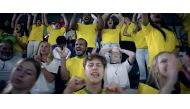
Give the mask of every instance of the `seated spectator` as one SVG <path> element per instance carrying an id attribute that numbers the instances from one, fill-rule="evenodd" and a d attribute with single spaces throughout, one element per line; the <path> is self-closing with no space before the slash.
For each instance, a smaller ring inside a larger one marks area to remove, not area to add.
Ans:
<path id="1" fill-rule="evenodd" d="M 103 79 L 106 66 L 106 59 L 102 56 L 94 54 L 92 55 L 90 55 L 85 59 L 84 64 L 84 72 L 87 78 L 86 79 L 86 80 L 80 78 L 76 76 L 70 81 L 68 85 L 64 91 L 64 93 L 69 94 L 73 93 L 78 94 L 94 94 L 111 93 L 124 93 L 123 91 L 118 85 L 114 84 L 115 83 L 105 85 L 104 89 L 103 86 Z"/>
<path id="2" fill-rule="evenodd" d="M 40 64 L 38 62 L 33 59 L 23 59 L 19 61 L 18 62 L 12 71 L 10 77 L 10 82 L 7 86 L 3 91 L 4 94 L 29 94 L 30 92 L 30 90 L 35 83 L 38 78 L 38 77 L 40 74 L 40 69 L 41 71 Z"/>
<path id="3" fill-rule="evenodd" d="M 3 87 L 7 84 L 7 82 L 9 79 L 10 74 L 12 69 L 15 65 L 18 60 L 22 58 L 21 57 L 14 54 L 13 49 L 12 43 L 9 39 L 9 41 L 4 41 L 0 43 L 0 80 L 2 84 L 1 83 L 1 87 L 0 91 L 1 91 Z"/>
<path id="4" fill-rule="evenodd" d="M 75 48 L 76 56 L 71 58 L 67 60 L 66 59 L 67 54 L 66 56 L 64 53 L 66 51 L 62 50 L 61 51 L 62 53 L 60 53 L 61 59 L 61 75 L 62 79 L 67 81 L 68 80 L 74 77 L 75 76 L 77 76 L 84 79 L 85 77 L 86 79 L 85 73 L 84 75 L 83 62 L 86 56 L 87 47 L 87 43 L 85 39 L 80 38 L 78 39 L 77 40 L 75 44 Z M 77 68 L 77 73 L 76 71 Z"/>
<path id="5" fill-rule="evenodd" d="M 41 73 L 37 81 L 31 90 L 31 93 L 39 93 L 37 94 L 42 93 L 40 94 L 49 93 L 54 93 L 55 89 L 55 75 L 57 74 L 59 66 L 58 66 L 56 62 L 52 61 L 53 59 L 52 50 L 51 46 L 48 42 L 44 41 L 40 43 L 37 54 L 35 57 L 35 60 L 39 62 L 40 64 L 41 62 Z"/>
<path id="6" fill-rule="evenodd" d="M 71 52 L 67 47 L 67 41 L 65 37 L 63 36 L 60 36 L 56 39 L 57 45 L 58 46 L 53 49 L 53 53 L 54 59 L 55 59 L 59 61 L 59 64 L 61 64 L 60 61 L 61 63 L 61 58 L 58 52 L 59 52 L 59 51 L 64 49 L 65 53 L 63 54 L 66 54 L 66 59 L 68 59 L 70 57 L 71 53 Z"/>
<path id="7" fill-rule="evenodd" d="M 100 54 L 104 55 L 106 52 L 110 52 L 110 59 L 109 57 L 110 63 L 107 63 L 107 66 L 105 70 L 104 81 L 106 83 L 111 84 L 112 82 L 116 83 L 121 87 L 127 92 L 127 89 L 130 89 L 130 83 L 129 79 L 128 74 L 132 68 L 133 66 L 133 64 L 135 60 L 135 53 L 131 51 L 122 49 L 115 47 L 114 48 L 104 49 L 103 48 L 100 52 Z M 129 56 L 123 63 L 121 63 L 122 57 L 122 53 L 124 53 Z"/>

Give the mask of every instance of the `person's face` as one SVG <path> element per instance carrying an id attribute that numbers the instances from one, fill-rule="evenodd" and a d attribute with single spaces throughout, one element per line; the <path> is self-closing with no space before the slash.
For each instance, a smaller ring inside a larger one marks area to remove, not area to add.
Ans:
<path id="1" fill-rule="evenodd" d="M 158 70 L 160 74 L 164 77 L 167 77 L 167 73 L 169 69 L 168 70 L 168 65 L 171 64 L 171 57 L 170 59 L 171 55 L 172 54 L 165 53 L 163 54 L 158 57 Z"/>
<path id="2" fill-rule="evenodd" d="M 40 53 L 43 55 L 48 55 L 50 51 L 50 45 L 47 43 L 42 43 L 40 47 Z"/>
<path id="3" fill-rule="evenodd" d="M 37 71 L 32 63 L 28 61 L 24 62 L 22 62 L 13 69 L 11 77 L 11 82 L 14 88 L 20 90 L 30 89 L 34 84 L 36 80 Z"/>
<path id="4" fill-rule="evenodd" d="M 111 52 L 111 63 L 120 63 L 121 61 L 121 54 L 119 50 L 117 49 L 113 50 Z"/>
<path id="5" fill-rule="evenodd" d="M 112 29 L 113 27 L 113 21 L 110 17 L 107 22 L 108 28 Z"/>
<path id="6" fill-rule="evenodd" d="M 0 58 L 3 60 L 7 60 L 11 59 L 13 55 L 13 51 L 11 45 L 8 43 L 3 43 L 0 47 Z"/>
<path id="7" fill-rule="evenodd" d="M 91 14 L 87 13 L 83 14 L 83 19 L 85 24 L 89 24 L 91 20 Z"/>
<path id="8" fill-rule="evenodd" d="M 161 14 L 159 13 L 152 13 L 151 12 L 150 17 L 153 23 L 160 23 L 162 18 Z"/>
<path id="9" fill-rule="evenodd" d="M 87 48 L 85 42 L 86 41 L 81 40 L 77 40 L 75 44 L 75 51 L 77 56 L 81 56 L 85 54 Z"/>
<path id="10" fill-rule="evenodd" d="M 21 24 L 17 24 L 16 27 L 16 32 L 22 31 L 21 30 Z"/>
<path id="11" fill-rule="evenodd" d="M 97 59 L 94 59 L 90 61 L 87 61 L 85 68 L 85 73 L 88 79 L 86 79 L 92 83 L 100 83 L 102 81 L 104 74 L 104 67 L 101 61 Z"/>
<path id="12" fill-rule="evenodd" d="M 36 24 L 37 26 L 41 26 L 42 22 L 41 24 L 41 20 L 37 20 Z"/>
<path id="13" fill-rule="evenodd" d="M 57 21 L 56 23 L 52 23 L 53 28 L 56 29 L 60 29 L 61 27 L 61 26 Z"/>

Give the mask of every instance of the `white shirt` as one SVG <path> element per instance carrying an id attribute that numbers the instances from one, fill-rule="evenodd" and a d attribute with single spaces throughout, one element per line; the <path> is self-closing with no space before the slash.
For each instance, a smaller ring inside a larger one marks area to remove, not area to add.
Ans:
<path id="1" fill-rule="evenodd" d="M 49 92 L 49 94 L 54 92 L 55 90 L 55 81 L 51 82 L 50 82 L 47 80 L 46 79 L 43 73 L 41 72 L 39 77 L 32 89 L 29 91 L 33 94 L 41 94 L 39 93 L 44 94 L 48 94 Z M 46 68 L 46 70 L 52 73 L 58 74 L 56 73 L 58 73 L 58 69 L 59 67 L 55 61 L 53 61 L 49 64 L 45 63 L 41 63 L 44 68 Z"/>
<path id="2" fill-rule="evenodd" d="M 57 53 L 57 49 L 61 49 L 58 47 L 56 47 L 56 49 L 55 47 L 53 51 L 54 61 L 56 61 L 56 64 L 57 62 L 60 66 L 61 64 L 61 58 L 58 52 Z M 71 52 L 66 46 L 65 50 L 65 54 L 67 54 L 66 59 L 68 59 L 70 57 L 71 53 Z"/>
<path id="3" fill-rule="evenodd" d="M 104 78 L 104 82 L 109 84 L 113 82 L 117 84 L 121 87 L 127 89 L 125 88 L 130 88 L 130 84 L 128 74 L 131 69 L 132 69 L 132 65 L 129 64 L 128 60 L 125 61 L 125 62 L 118 64 L 110 64 L 108 63 L 106 68 Z"/>

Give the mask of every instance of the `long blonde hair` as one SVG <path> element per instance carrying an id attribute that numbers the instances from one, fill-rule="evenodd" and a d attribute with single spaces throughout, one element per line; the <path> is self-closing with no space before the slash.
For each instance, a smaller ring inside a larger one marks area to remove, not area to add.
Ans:
<path id="1" fill-rule="evenodd" d="M 53 59 L 52 47 L 51 46 L 47 41 L 41 41 L 38 48 L 37 55 L 37 56 L 41 56 L 41 51 L 40 53 L 42 44 L 46 44 L 47 43 L 48 44 L 50 48 L 49 49 L 49 53 L 47 59 L 47 63 L 49 64 Z"/>
<path id="2" fill-rule="evenodd" d="M 160 80 L 159 78 L 158 78 L 160 74 L 159 75 L 158 61 L 159 56 L 163 54 L 172 54 L 170 52 L 164 51 L 165 52 L 161 52 L 154 57 L 151 68 L 150 67 L 150 72 L 147 80 L 147 84 L 151 85 L 154 84 L 155 84 L 158 89 L 160 89 L 160 82 L 159 84 Z"/>

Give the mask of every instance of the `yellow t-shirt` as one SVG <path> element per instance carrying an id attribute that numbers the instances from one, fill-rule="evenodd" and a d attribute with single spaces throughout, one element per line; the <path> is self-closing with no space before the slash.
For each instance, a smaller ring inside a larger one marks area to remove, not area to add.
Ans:
<path id="1" fill-rule="evenodd" d="M 92 94 L 92 93 L 84 89 L 82 89 L 76 92 L 73 92 L 73 94 Z M 101 91 L 96 94 L 105 94 L 105 92 L 103 91 Z"/>
<path id="2" fill-rule="evenodd" d="M 125 25 L 124 23 L 121 29 L 121 41 L 134 41 L 133 37 L 129 36 L 124 36 L 123 33 L 126 27 L 126 23 Z M 136 25 L 134 23 L 130 23 L 128 27 L 127 32 L 128 34 L 132 35 L 136 28 Z"/>
<path id="3" fill-rule="evenodd" d="M 48 42 L 52 45 L 56 44 L 56 41 L 57 37 L 62 36 L 63 36 L 66 31 L 66 29 L 67 28 L 63 27 L 60 29 L 53 29 L 52 26 L 48 26 L 47 30 L 49 33 L 49 35 Z"/>
<path id="4" fill-rule="evenodd" d="M 95 48 L 97 35 L 96 31 L 97 29 L 96 24 L 91 24 L 85 25 L 87 24 L 82 24 L 78 23 L 78 28 L 76 32 L 77 36 L 77 39 L 82 38 L 86 40 L 88 44 L 88 48 L 89 47 Z"/>
<path id="5" fill-rule="evenodd" d="M 184 84 L 180 82 L 181 95 L 182 94 L 190 94 L 190 88 L 187 88 Z"/>
<path id="6" fill-rule="evenodd" d="M 148 85 L 143 83 L 139 83 L 138 90 L 138 94 L 158 94 L 159 92 L 160 91 Z"/>
<path id="7" fill-rule="evenodd" d="M 139 31 L 135 34 L 132 35 L 133 38 L 135 43 L 136 48 L 147 48 L 147 45 L 145 37 L 146 33 L 145 35 L 144 32 L 141 30 Z"/>
<path id="8" fill-rule="evenodd" d="M 17 41 L 14 45 L 14 50 L 18 53 L 23 53 L 24 50 L 22 48 L 18 43 Z M 28 44 L 28 37 L 24 35 L 24 36 L 18 38 L 23 42 L 23 43 Z"/>
<path id="9" fill-rule="evenodd" d="M 76 56 L 72 58 L 69 58 L 66 62 L 66 67 L 67 71 L 69 74 L 71 79 L 75 76 L 77 76 L 81 78 L 86 79 L 86 77 L 84 73 L 84 71 L 83 62 L 85 58 L 83 57 L 84 58 L 80 58 Z"/>
<path id="10" fill-rule="evenodd" d="M 161 32 L 154 28 L 149 24 L 146 26 L 142 25 L 143 32 L 144 31 L 146 32 L 143 34 L 146 34 L 145 37 L 147 43 L 148 49 L 148 67 L 151 67 L 153 59 L 158 53 L 165 51 L 172 52 L 175 48 L 177 44 L 177 39 L 175 35 L 172 31 L 166 30 L 168 29 L 163 28 L 161 29 L 165 32 L 166 36 L 166 42 L 164 39 L 163 34 L 162 36 Z"/>
<path id="11" fill-rule="evenodd" d="M 119 45 L 119 40 L 120 30 L 121 30 L 120 26 L 116 26 L 116 29 L 103 29 L 102 34 L 102 39 L 101 43 L 103 44 L 114 43 L 118 43 Z"/>
<path id="12" fill-rule="evenodd" d="M 44 25 L 39 26 L 33 25 L 32 24 L 32 29 L 30 33 L 29 39 L 27 40 L 32 41 L 43 41 L 43 35 L 45 27 Z"/>

